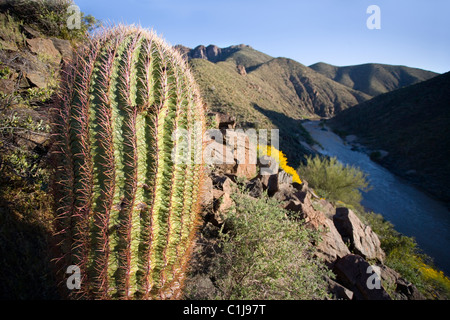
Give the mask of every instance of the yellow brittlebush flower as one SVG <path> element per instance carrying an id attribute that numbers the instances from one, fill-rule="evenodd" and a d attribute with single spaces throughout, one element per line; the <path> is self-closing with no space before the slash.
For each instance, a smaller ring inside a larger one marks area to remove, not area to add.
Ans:
<path id="1" fill-rule="evenodd" d="M 434 280 L 440 283 L 447 288 L 450 289 L 450 279 L 444 275 L 445 274 L 441 271 L 436 270 L 422 262 L 421 262 L 419 267 L 421 272 L 425 278 Z"/>
<path id="2" fill-rule="evenodd" d="M 293 182 L 295 182 L 301 184 L 302 182 L 298 174 L 294 168 L 290 167 L 287 163 L 287 158 L 283 153 L 283 152 L 279 150 L 272 146 L 264 146 L 258 145 L 258 151 L 260 156 L 266 155 L 269 156 L 273 157 L 280 167 L 287 173 L 293 177 Z"/>

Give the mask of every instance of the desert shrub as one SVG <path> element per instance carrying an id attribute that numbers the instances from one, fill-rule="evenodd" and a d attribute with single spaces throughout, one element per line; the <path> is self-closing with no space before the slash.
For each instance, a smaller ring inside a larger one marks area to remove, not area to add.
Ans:
<path id="1" fill-rule="evenodd" d="M 266 195 L 259 199 L 251 198 L 241 190 L 231 195 L 236 205 L 230 210 L 225 224 L 231 230 L 221 233 L 221 251 L 215 259 L 214 276 L 219 293 L 218 299 L 322 299 L 327 297 L 324 275 L 332 275 L 321 262 L 313 257 L 315 249 L 311 243 L 313 239 L 317 240 L 317 235 L 305 227 L 298 221 L 287 218 L 289 212 L 279 207 L 280 203 Z"/>
<path id="2" fill-rule="evenodd" d="M 71 0 L 8 0 L 1 4 L 1 9 L 8 12 L 17 19 L 24 21 L 28 24 L 35 27 L 47 36 L 52 36 L 70 40 L 77 40 L 84 39 L 85 33 L 91 31 L 99 26 L 100 22 L 91 15 L 85 15 L 80 11 L 80 28 L 69 29 L 67 22 L 72 13 L 68 8 L 75 3 Z"/>
<path id="3" fill-rule="evenodd" d="M 342 201 L 353 206 L 358 207 L 362 199 L 361 191 L 365 192 L 370 189 L 366 174 L 362 172 L 359 168 L 343 164 L 336 159 L 336 157 L 328 158 L 317 156 L 313 157 L 309 156 L 306 159 L 306 164 L 300 166 L 298 172 L 320 196 L 325 198 L 332 202 Z"/>

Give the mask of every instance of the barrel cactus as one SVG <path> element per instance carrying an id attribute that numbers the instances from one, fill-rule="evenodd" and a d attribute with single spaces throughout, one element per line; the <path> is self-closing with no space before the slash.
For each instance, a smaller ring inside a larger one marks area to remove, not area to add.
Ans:
<path id="1" fill-rule="evenodd" d="M 195 234 L 199 221 L 201 184 L 203 175 L 202 158 L 202 137 L 205 127 L 205 110 L 192 77 L 182 57 L 152 31 L 132 26 L 117 26 L 103 30 L 93 37 L 66 70 L 56 110 L 55 132 L 57 155 L 55 175 L 56 229 L 60 257 L 56 260 L 62 275 L 70 265 L 76 266 L 80 272 L 81 288 L 71 291 L 70 296 L 77 298 L 112 299 L 155 299 L 180 298 L 186 270 L 195 241 Z M 174 138 L 174 133 L 179 129 L 189 134 L 182 139 Z M 183 154 L 174 151 L 183 144 L 188 146 Z"/>

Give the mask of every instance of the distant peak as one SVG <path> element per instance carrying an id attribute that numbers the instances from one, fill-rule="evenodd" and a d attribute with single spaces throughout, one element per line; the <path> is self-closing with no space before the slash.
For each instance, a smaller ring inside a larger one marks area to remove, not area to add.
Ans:
<path id="1" fill-rule="evenodd" d="M 199 45 L 192 49 L 188 47 L 179 44 L 174 46 L 175 49 L 179 51 L 183 55 L 184 55 L 189 59 L 203 59 L 208 60 L 212 62 L 216 62 L 221 60 L 224 54 L 228 54 L 232 51 L 236 51 L 240 49 L 247 48 L 252 48 L 251 46 L 243 44 L 233 45 L 227 47 L 221 48 L 214 44 L 210 44 L 207 46 L 203 45 Z"/>

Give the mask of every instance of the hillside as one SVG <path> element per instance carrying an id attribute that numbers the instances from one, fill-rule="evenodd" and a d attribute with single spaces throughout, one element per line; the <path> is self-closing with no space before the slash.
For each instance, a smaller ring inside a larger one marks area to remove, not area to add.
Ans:
<path id="1" fill-rule="evenodd" d="M 327 77 L 346 86 L 363 92 L 371 96 L 375 96 L 430 79 L 438 74 L 433 72 L 420 69 L 403 66 L 380 64 L 373 63 L 340 67 L 321 62 L 309 66 L 310 68 Z"/>
<path id="2" fill-rule="evenodd" d="M 332 127 L 346 134 L 354 134 L 361 138 L 361 142 L 365 144 L 374 150 L 381 149 L 390 153 L 379 161 L 391 170 L 417 183 L 421 187 L 443 200 L 450 201 L 450 164 L 448 160 L 450 156 L 450 99 L 447 92 L 450 85 L 450 73 L 445 73 L 424 82 L 381 95 L 343 112 L 338 115 L 329 122 Z"/>
<path id="3" fill-rule="evenodd" d="M 236 116 L 239 126 L 246 128 L 279 128 L 281 137 L 281 148 L 286 152 L 294 167 L 298 164 L 301 155 L 307 152 L 298 140 L 304 140 L 308 138 L 300 124 L 301 119 L 308 118 L 329 117 L 340 111 L 371 98 L 365 94 L 342 85 L 330 79 L 293 60 L 284 58 L 273 58 L 246 45 L 233 46 L 221 49 L 211 45 L 207 47 L 201 46 L 191 49 L 179 45 L 175 47 L 190 60 L 190 64 L 205 101 L 211 110 L 227 113 Z"/>
<path id="4" fill-rule="evenodd" d="M 210 45 L 206 47 L 202 45 L 200 45 L 193 49 L 180 45 L 174 47 L 189 59 L 205 59 L 213 62 L 224 61 L 228 59 L 234 60 L 236 64 L 241 65 L 248 69 L 268 61 L 272 59 L 272 57 L 266 54 L 256 50 L 247 45 L 241 44 L 224 48 L 220 48 L 214 45 Z"/>
<path id="5" fill-rule="evenodd" d="M 247 86 L 254 87 L 263 98 L 270 100 L 272 104 L 286 105 L 286 108 L 281 108 L 286 115 L 291 116 L 299 114 L 305 117 L 328 117 L 348 107 L 370 98 L 368 95 L 335 82 L 303 65 L 291 59 L 283 58 L 273 58 L 246 45 L 241 45 L 219 48 L 213 45 L 205 46 L 198 46 L 192 50 L 179 44 L 174 47 L 184 54 L 194 67 L 200 76 L 205 73 L 203 69 L 212 69 L 210 65 L 195 60 L 200 59 L 208 61 L 219 67 L 215 71 L 220 78 L 221 73 L 226 73 L 228 81 L 236 81 L 240 84 L 234 85 L 233 92 L 227 92 L 236 95 L 242 95 L 246 91 L 239 76 L 246 76 Z M 214 81 L 209 83 L 209 87 L 216 87 Z M 231 103 L 234 97 L 228 97 Z M 248 106 L 238 106 L 244 109 Z M 215 107 L 216 102 L 210 105 Z M 202 89 L 208 89 L 201 85 Z M 226 82 L 221 81 L 220 85 Z"/>

